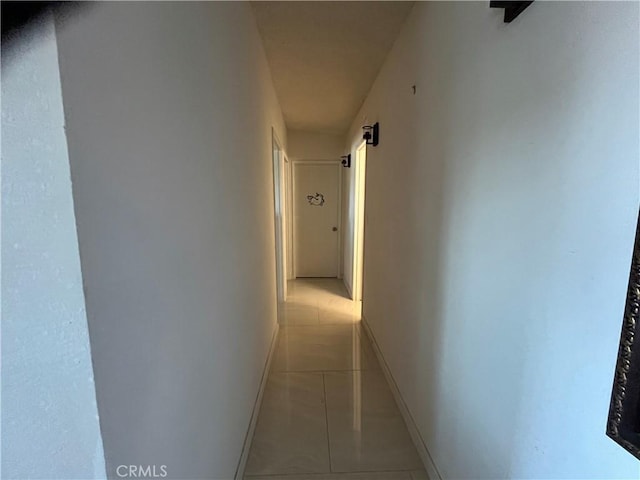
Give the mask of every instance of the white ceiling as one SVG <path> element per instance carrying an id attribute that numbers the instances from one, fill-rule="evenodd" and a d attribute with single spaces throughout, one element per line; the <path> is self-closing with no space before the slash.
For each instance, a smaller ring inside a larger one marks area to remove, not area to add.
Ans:
<path id="1" fill-rule="evenodd" d="M 311 131 L 342 133 L 346 131 L 360 108 L 413 3 L 401 1 L 261 1 L 252 3 L 259 30 L 263 40 L 275 87 L 288 128 Z"/>

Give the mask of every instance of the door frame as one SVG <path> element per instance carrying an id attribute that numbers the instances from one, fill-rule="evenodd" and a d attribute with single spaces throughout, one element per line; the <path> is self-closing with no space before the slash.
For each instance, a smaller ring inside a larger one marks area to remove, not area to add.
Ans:
<path id="1" fill-rule="evenodd" d="M 288 280 L 295 279 L 294 268 L 294 256 L 293 247 L 294 243 L 293 232 L 294 231 L 293 220 L 293 162 L 290 162 L 288 157 L 285 153 L 284 159 L 285 175 L 285 197 L 286 213 L 285 217 L 286 233 L 286 239 L 287 247 L 285 252 L 287 261 L 286 278 Z"/>
<path id="2" fill-rule="evenodd" d="M 296 194 L 296 166 L 301 164 L 310 165 L 329 165 L 334 164 L 338 170 L 338 183 L 337 187 L 338 194 L 337 217 L 338 236 L 337 269 L 337 278 L 341 279 L 343 275 L 341 266 L 342 260 L 342 249 L 343 245 L 342 238 L 342 174 L 342 166 L 339 160 L 311 160 L 297 159 L 292 162 L 291 188 L 292 194 L 292 245 L 291 245 L 293 269 L 293 279 L 298 278 L 297 266 L 295 261 L 296 255 L 295 249 L 296 247 L 296 224 L 295 226 L 296 212 L 295 202 Z"/>
<path id="3" fill-rule="evenodd" d="M 276 282 L 276 288 L 278 304 L 286 301 L 287 293 L 286 264 L 286 243 L 285 220 L 286 210 L 284 176 L 284 150 L 274 128 L 272 126 L 272 159 L 274 194 L 274 220 L 275 242 Z"/>
<path id="4" fill-rule="evenodd" d="M 364 249 L 365 227 L 366 183 L 366 159 L 367 155 L 366 140 L 356 147 L 354 167 L 354 211 L 353 234 L 353 256 L 352 269 L 353 289 L 352 296 L 354 301 L 362 301 L 363 295 L 364 273 Z"/>

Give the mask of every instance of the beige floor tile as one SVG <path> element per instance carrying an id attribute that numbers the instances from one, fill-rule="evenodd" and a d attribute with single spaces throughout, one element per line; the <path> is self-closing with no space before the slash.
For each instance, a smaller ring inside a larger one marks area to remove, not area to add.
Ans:
<path id="1" fill-rule="evenodd" d="M 326 297 L 323 306 L 329 309 L 335 310 L 336 309 L 343 309 L 341 310 L 352 308 L 358 304 L 352 300 L 347 293 L 341 294 L 332 294 Z"/>
<path id="2" fill-rule="evenodd" d="M 346 293 L 346 289 L 342 281 L 342 280 L 334 278 L 307 278 L 305 279 L 299 279 L 295 281 L 302 286 L 308 286 L 321 291 L 327 291 L 341 293 Z"/>
<path id="3" fill-rule="evenodd" d="M 318 323 L 322 325 L 339 324 L 354 324 L 360 322 L 360 316 L 354 312 L 344 311 L 336 311 L 321 309 L 319 309 Z"/>
<path id="4" fill-rule="evenodd" d="M 272 366 L 272 372 L 291 371 L 336 371 L 370 369 L 377 369 L 379 366 L 371 345 L 361 332 L 361 327 L 357 325 L 325 325 L 321 326 L 304 326 L 282 327 L 279 340 L 275 351 Z"/>
<path id="5" fill-rule="evenodd" d="M 411 480 L 410 472 L 405 471 L 399 471 L 395 472 L 371 472 L 349 473 L 315 474 L 264 476 L 255 477 L 253 476 L 245 476 L 245 480 Z"/>
<path id="6" fill-rule="evenodd" d="M 314 294 L 313 290 L 298 290 L 294 291 L 289 291 L 287 294 L 287 298 L 286 303 L 290 303 L 303 305 L 314 306 L 318 307 L 318 295 Z"/>
<path id="7" fill-rule="evenodd" d="M 317 325 L 319 322 L 319 315 L 318 308 L 313 306 L 298 304 L 288 304 L 283 307 L 283 317 L 281 323 L 283 325 Z"/>
<path id="8" fill-rule="evenodd" d="M 297 473 L 321 473 L 330 471 L 326 424 L 325 402 L 323 391 L 323 379 L 321 374 L 313 373 L 272 373 L 268 379 L 246 468 L 246 475 L 255 475 Z"/>
<path id="9" fill-rule="evenodd" d="M 318 306 L 335 303 L 338 304 L 350 302 L 346 289 L 340 280 L 334 279 L 297 279 L 299 280 L 289 282 L 287 292 L 287 302 L 305 303 L 309 305 Z"/>
<path id="10" fill-rule="evenodd" d="M 281 329 L 244 477 L 253 480 L 422 480 L 427 478 L 376 358 L 372 347 L 359 322 L 361 304 L 351 301 L 340 279 L 300 279 L 289 283 L 287 302 L 280 309 Z"/>
<path id="11" fill-rule="evenodd" d="M 381 371 L 372 370 L 357 372 L 339 372 L 325 373 L 325 384 L 332 472 L 391 470 L 419 470 L 423 467 L 389 388 Z"/>

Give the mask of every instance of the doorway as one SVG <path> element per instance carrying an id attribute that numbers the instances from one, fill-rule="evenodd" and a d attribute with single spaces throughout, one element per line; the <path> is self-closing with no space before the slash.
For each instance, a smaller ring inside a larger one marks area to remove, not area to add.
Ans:
<path id="1" fill-rule="evenodd" d="M 295 279 L 293 245 L 294 247 L 293 234 L 293 165 L 285 154 L 284 160 L 285 196 L 285 210 L 286 214 L 284 215 L 286 234 L 286 247 L 285 251 L 286 255 L 286 281 Z"/>
<path id="2" fill-rule="evenodd" d="M 362 142 L 356 151 L 356 157 L 354 167 L 354 208 L 353 262 L 352 266 L 353 290 L 353 301 L 362 301 L 363 295 L 364 271 L 364 259 L 365 215 L 366 168 L 366 142 Z"/>
<path id="3" fill-rule="evenodd" d="M 341 167 L 338 161 L 295 161 L 294 165 L 293 186 L 294 230 L 294 265 L 295 277 L 328 277 L 337 278 L 339 274 L 339 253 L 340 193 Z"/>
<path id="4" fill-rule="evenodd" d="M 285 157 L 281 142 L 279 140 L 274 130 L 272 130 L 272 153 L 274 188 L 275 239 L 276 249 L 276 284 L 278 304 L 280 304 L 286 300 L 287 292 L 286 263 L 286 225 L 285 221 L 286 215 L 286 201 L 285 194 L 286 190 L 284 177 L 285 173 Z"/>

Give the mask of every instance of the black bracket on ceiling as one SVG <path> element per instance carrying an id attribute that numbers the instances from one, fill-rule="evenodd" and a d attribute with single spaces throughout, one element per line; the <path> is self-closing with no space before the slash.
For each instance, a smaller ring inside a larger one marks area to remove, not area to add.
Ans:
<path id="1" fill-rule="evenodd" d="M 533 3 L 533 0 L 529 1 L 498 1 L 490 0 L 490 8 L 504 8 L 504 23 L 509 23 L 511 22 L 530 5 Z"/>
<path id="2" fill-rule="evenodd" d="M 349 155 L 341 156 L 341 162 L 342 166 L 346 168 L 350 168 L 351 166 L 351 154 L 347 154 Z"/>
<path id="3" fill-rule="evenodd" d="M 377 146 L 379 142 L 379 123 L 377 122 L 373 125 L 366 125 L 361 128 L 364 130 L 363 138 L 366 142 L 367 145 Z"/>

